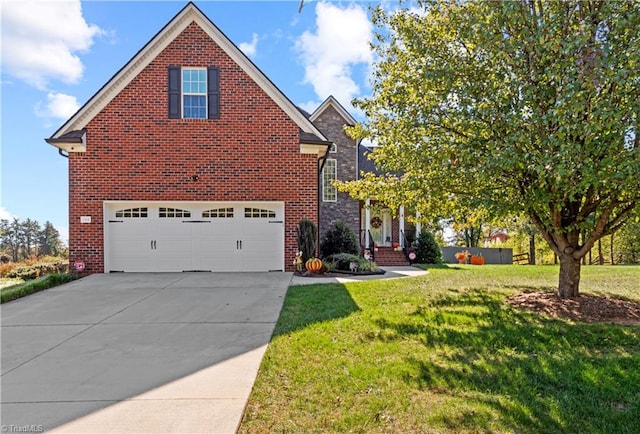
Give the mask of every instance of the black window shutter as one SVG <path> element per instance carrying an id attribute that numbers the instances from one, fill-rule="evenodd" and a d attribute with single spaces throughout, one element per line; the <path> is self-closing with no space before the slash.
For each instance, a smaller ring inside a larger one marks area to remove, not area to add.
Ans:
<path id="1" fill-rule="evenodd" d="M 168 66 L 168 115 L 170 119 L 177 119 L 181 118 L 181 68 L 177 66 Z"/>
<path id="2" fill-rule="evenodd" d="M 208 119 L 219 119 L 220 115 L 220 109 L 219 105 L 220 101 L 219 80 L 219 68 L 215 67 L 208 67 L 207 81 L 208 111 Z"/>

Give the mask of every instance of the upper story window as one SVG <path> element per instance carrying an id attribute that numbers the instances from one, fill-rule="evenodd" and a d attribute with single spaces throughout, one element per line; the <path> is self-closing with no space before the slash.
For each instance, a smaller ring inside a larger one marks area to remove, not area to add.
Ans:
<path id="1" fill-rule="evenodd" d="M 219 68 L 215 67 L 200 68 L 195 67 L 168 66 L 168 114 L 170 119 L 190 118 L 195 119 L 219 119 L 220 113 Z"/>
<path id="2" fill-rule="evenodd" d="M 207 90 L 206 69 L 182 69 L 182 90 L 183 112 L 183 118 L 192 118 L 205 119 L 207 111 Z"/>
<path id="3" fill-rule="evenodd" d="M 333 202 L 337 201 L 337 189 L 333 183 L 337 178 L 337 159 L 327 159 L 324 166 L 322 174 L 322 200 L 325 202 Z"/>
<path id="4" fill-rule="evenodd" d="M 332 153 L 337 153 L 337 145 L 334 143 L 332 143 L 329 148 L 329 152 Z"/>

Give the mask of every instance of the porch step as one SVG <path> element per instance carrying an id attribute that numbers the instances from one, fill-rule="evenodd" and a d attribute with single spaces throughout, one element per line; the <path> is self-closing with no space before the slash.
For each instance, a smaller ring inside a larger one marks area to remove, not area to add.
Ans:
<path id="1" fill-rule="evenodd" d="M 395 251 L 390 247 L 379 247 L 377 251 L 374 252 L 375 257 L 374 260 L 377 265 L 382 266 L 409 266 L 410 264 L 406 259 L 403 251 Z"/>

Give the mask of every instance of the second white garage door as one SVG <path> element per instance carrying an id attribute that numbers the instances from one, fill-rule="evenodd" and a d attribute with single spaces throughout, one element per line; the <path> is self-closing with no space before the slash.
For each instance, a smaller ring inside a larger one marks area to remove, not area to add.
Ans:
<path id="1" fill-rule="evenodd" d="M 114 202 L 105 204 L 105 272 L 121 271 L 132 272 L 219 271 L 271 271 L 284 269 L 284 204 L 276 202 L 229 203 L 225 202 L 160 202 Z"/>

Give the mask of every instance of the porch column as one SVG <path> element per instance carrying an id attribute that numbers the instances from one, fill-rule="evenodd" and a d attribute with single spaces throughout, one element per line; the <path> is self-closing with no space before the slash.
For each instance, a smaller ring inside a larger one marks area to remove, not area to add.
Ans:
<path id="1" fill-rule="evenodd" d="M 401 247 L 405 247 L 404 242 L 404 236 L 403 238 L 405 223 L 405 210 L 403 205 L 400 205 L 399 210 L 399 243 Z"/>
<path id="2" fill-rule="evenodd" d="M 365 248 L 369 249 L 369 248 L 373 247 L 369 244 L 370 242 L 369 236 L 370 228 L 370 224 L 371 220 L 370 213 L 370 198 L 367 198 L 365 202 Z"/>
<path id="3" fill-rule="evenodd" d="M 416 211 L 416 225 L 415 223 L 416 231 L 416 239 L 417 239 L 421 231 L 421 223 L 420 219 L 421 215 L 419 211 Z"/>

